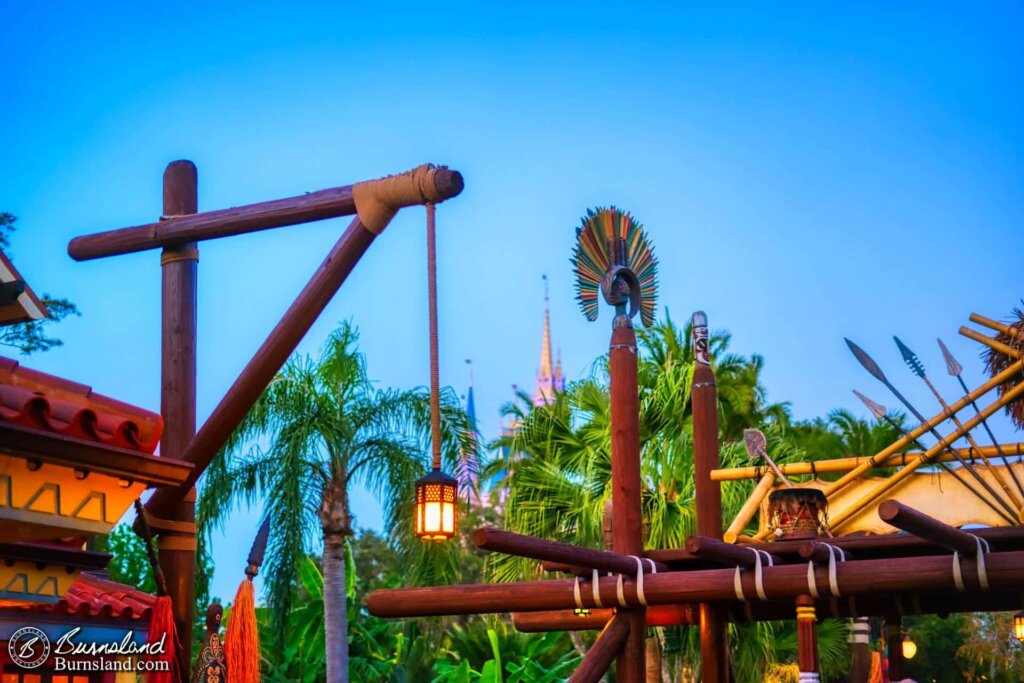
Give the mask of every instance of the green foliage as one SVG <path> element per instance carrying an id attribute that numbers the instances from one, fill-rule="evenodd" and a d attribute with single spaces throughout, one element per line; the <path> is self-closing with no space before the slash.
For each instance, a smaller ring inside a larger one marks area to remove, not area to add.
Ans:
<path id="1" fill-rule="evenodd" d="M 0 328 L 0 344 L 16 349 L 24 356 L 61 346 L 63 342 L 58 338 L 49 336 L 49 328 L 54 324 L 70 316 L 80 315 L 76 306 L 69 300 L 44 294 L 40 298 L 49 312 L 49 317 L 40 320 L 10 325 Z M 6 212 L 0 212 L 0 246 L 10 257 L 10 240 L 16 228 L 16 217 Z"/>

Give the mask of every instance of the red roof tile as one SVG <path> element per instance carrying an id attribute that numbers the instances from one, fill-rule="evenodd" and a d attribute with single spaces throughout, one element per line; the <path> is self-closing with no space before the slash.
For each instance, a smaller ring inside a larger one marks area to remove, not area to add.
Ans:
<path id="1" fill-rule="evenodd" d="M 118 447 L 153 453 L 162 434 L 163 424 L 160 415 L 96 393 L 89 387 L 24 367 L 12 359 L 0 357 L 0 420 Z"/>
<path id="2" fill-rule="evenodd" d="M 87 572 L 82 572 L 66 594 L 56 603 L 25 606 L 18 609 L 28 611 L 61 614 L 78 617 L 102 617 L 148 621 L 156 597 L 138 590 L 133 587 L 115 582 Z"/>

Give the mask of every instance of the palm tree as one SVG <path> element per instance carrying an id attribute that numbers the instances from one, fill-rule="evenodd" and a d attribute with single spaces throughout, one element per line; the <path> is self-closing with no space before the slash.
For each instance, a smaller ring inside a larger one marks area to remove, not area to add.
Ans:
<path id="1" fill-rule="evenodd" d="M 300 563 L 319 541 L 323 546 L 323 593 L 327 683 L 343 683 L 348 680 L 346 589 L 346 544 L 353 531 L 353 517 L 349 502 L 349 486 L 358 482 L 367 486 L 383 505 L 387 524 L 392 530 L 410 526 L 413 482 L 425 472 L 429 419 L 428 394 L 423 390 L 401 391 L 375 388 L 369 380 L 363 355 L 357 351 L 358 332 L 347 322 L 329 336 L 318 357 L 296 357 L 290 360 L 265 391 L 205 475 L 198 506 L 198 519 L 205 530 L 221 525 L 236 502 L 262 506 L 272 519 L 266 576 L 267 600 L 276 633 L 283 644 Z M 454 393 L 447 389 L 442 396 L 442 450 L 450 464 L 471 447 L 470 427 Z M 452 556 L 440 549 L 432 554 L 444 558 Z M 417 553 L 431 555 L 430 548 Z"/>

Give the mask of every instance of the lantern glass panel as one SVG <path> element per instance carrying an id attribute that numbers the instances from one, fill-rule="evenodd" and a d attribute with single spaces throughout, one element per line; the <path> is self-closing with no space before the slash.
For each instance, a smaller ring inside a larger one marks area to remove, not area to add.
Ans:
<path id="1" fill-rule="evenodd" d="M 905 659 L 911 659 L 917 654 L 917 645 L 907 634 L 902 643 L 902 654 Z"/>
<path id="2" fill-rule="evenodd" d="M 1024 642 L 1024 611 L 1015 614 L 1013 620 L 1014 634 L 1017 640 Z"/>
<path id="3" fill-rule="evenodd" d="M 457 481 L 438 470 L 434 470 L 416 482 L 416 534 L 425 540 L 446 540 L 452 538 L 456 532 Z"/>

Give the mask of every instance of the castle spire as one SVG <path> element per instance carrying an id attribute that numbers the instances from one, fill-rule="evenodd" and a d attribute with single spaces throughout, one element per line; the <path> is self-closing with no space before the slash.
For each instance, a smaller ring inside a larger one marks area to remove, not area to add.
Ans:
<path id="1" fill-rule="evenodd" d="M 540 362 L 540 366 L 538 371 L 536 388 L 533 400 L 534 405 L 545 405 L 553 402 L 555 389 L 560 389 L 557 381 L 553 359 L 551 338 L 549 304 L 548 283 L 547 276 L 543 274 L 544 290 L 544 316 Z"/>

